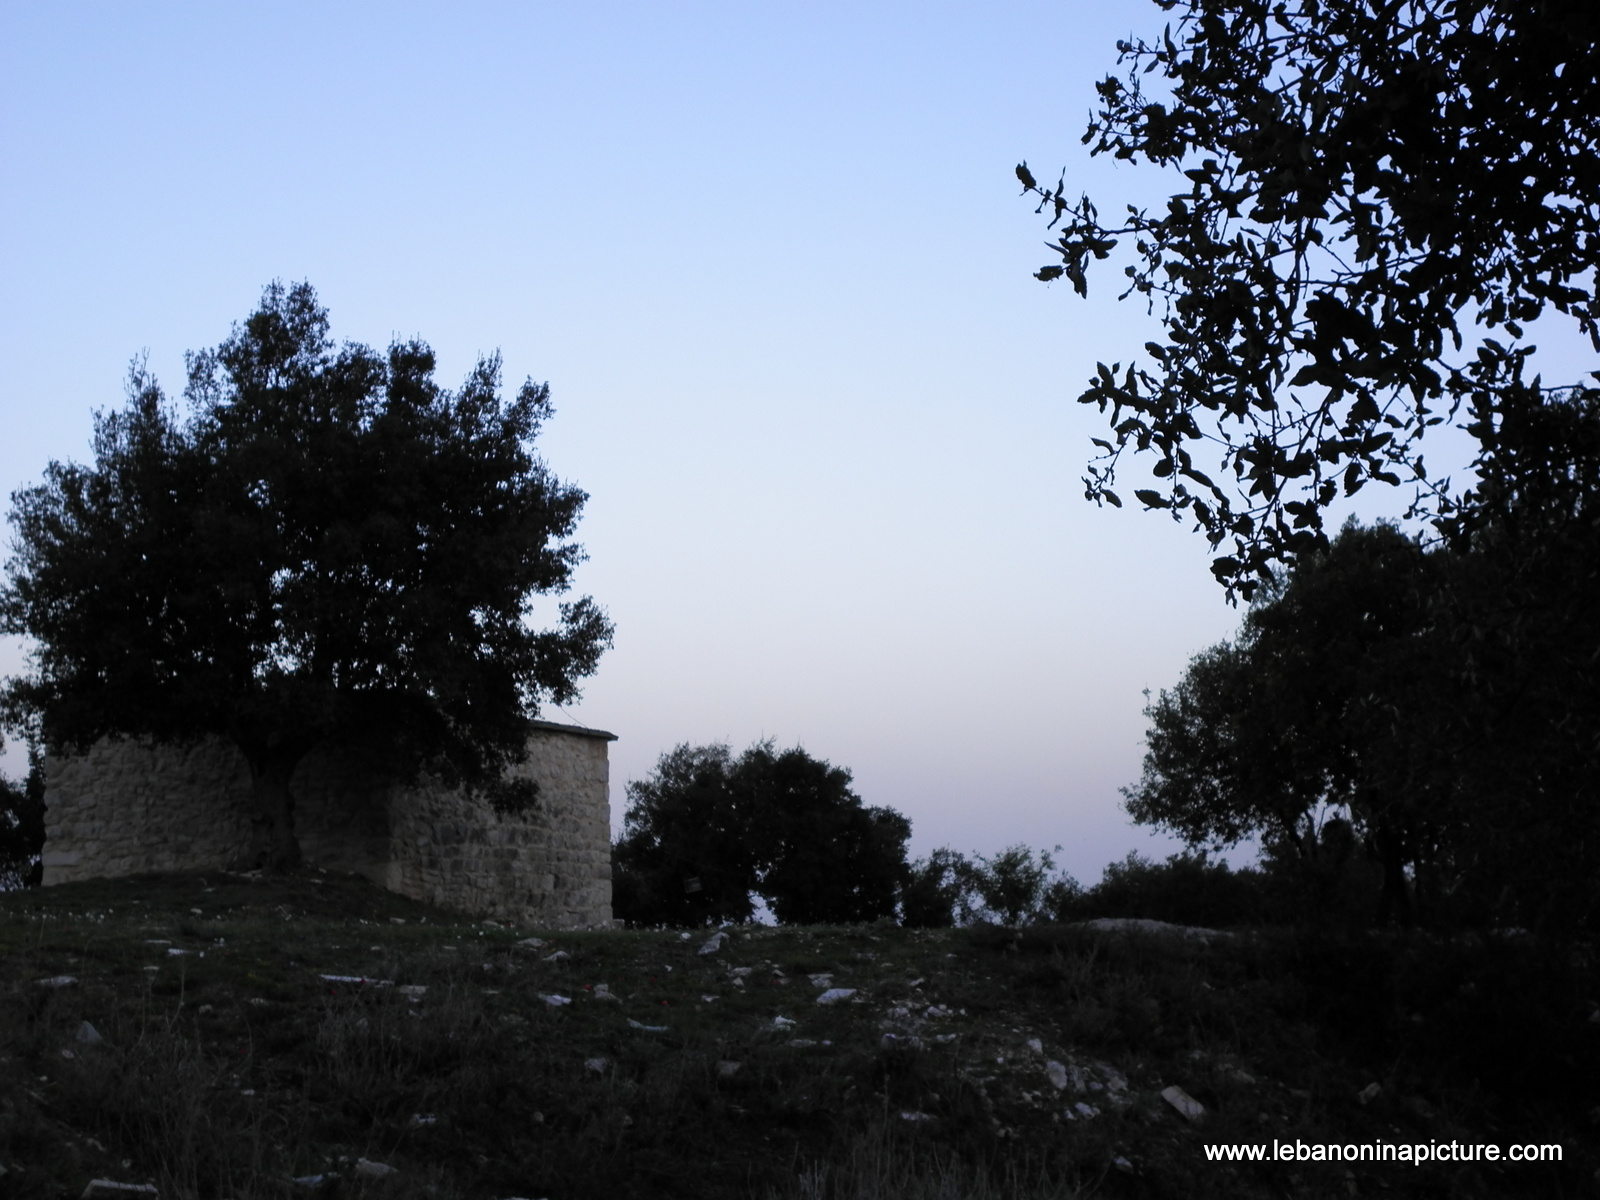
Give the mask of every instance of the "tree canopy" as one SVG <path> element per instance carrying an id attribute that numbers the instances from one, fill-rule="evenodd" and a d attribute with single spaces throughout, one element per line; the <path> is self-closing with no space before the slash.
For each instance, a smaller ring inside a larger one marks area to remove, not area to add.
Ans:
<path id="1" fill-rule="evenodd" d="M 797 748 L 780 751 L 767 740 L 734 757 L 727 745 L 680 746 L 662 756 L 648 779 L 629 783 L 624 834 L 614 848 L 614 911 L 632 924 L 697 925 L 752 918 L 755 895 L 764 898 L 777 920 L 785 924 L 850 923 L 893 915 L 906 872 L 905 849 L 911 822 L 890 808 L 866 806 L 850 787 L 851 774 Z"/>
<path id="2" fill-rule="evenodd" d="M 1426 864 L 1432 828 L 1445 817 L 1430 800 L 1427 772 L 1440 740 L 1423 727 L 1443 702 L 1441 673 L 1428 658 L 1440 652 L 1436 582 L 1428 576 L 1441 562 L 1390 525 L 1367 529 L 1348 525 L 1327 552 L 1307 555 L 1295 571 L 1275 578 L 1248 615 L 1239 638 L 1198 655 L 1174 692 L 1164 692 L 1148 711 L 1152 722 L 1142 785 L 1127 794 L 1129 811 L 1139 821 L 1172 828 L 1194 844 L 1229 845 L 1259 831 L 1311 858 L 1318 848 L 1317 827 L 1331 810 L 1348 810 L 1385 866 L 1388 907 L 1405 908 L 1405 870 Z"/>
<path id="3" fill-rule="evenodd" d="M 1120 506 L 1116 473 L 1130 449 L 1148 462 L 1157 483 L 1134 493 L 1143 504 L 1195 522 L 1219 553 L 1212 571 L 1247 600 L 1275 564 L 1325 544 L 1324 510 L 1371 482 L 1416 484 L 1413 512 L 1449 520 L 1494 514 L 1496 490 L 1458 490 L 1424 463 L 1423 435 L 1460 414 L 1482 450 L 1474 472 L 1516 465 L 1503 440 L 1558 432 L 1537 416 L 1580 381 L 1529 378 L 1534 320 L 1572 327 L 1600 351 L 1600 105 L 1600 7 L 1575 0 L 1156 0 L 1177 18 L 1159 38 L 1118 43 L 1126 77 L 1106 76 L 1084 141 L 1095 153 L 1155 165 L 1182 179 L 1164 207 L 1108 221 L 1088 196 L 1038 183 L 1025 163 L 1016 172 L 1058 231 L 1040 279 L 1067 278 L 1085 296 L 1091 265 L 1131 245 L 1124 295 L 1144 297 L 1165 331 L 1127 363 L 1102 364 L 1078 400 L 1096 405 L 1112 425 L 1084 479 L 1088 497 Z"/>
<path id="4" fill-rule="evenodd" d="M 1268 579 L 1236 638 L 1197 655 L 1178 685 L 1152 702 L 1143 779 L 1124 793 L 1135 820 L 1175 831 L 1192 845 L 1227 846 L 1259 833 L 1273 854 L 1317 869 L 1328 852 L 1348 853 L 1318 830 L 1330 818 L 1346 821 L 1382 874 L 1381 915 L 1409 920 L 1415 903 L 1458 917 L 1547 928 L 1582 928 L 1600 918 L 1600 620 L 1593 555 L 1501 554 L 1504 528 L 1464 545 L 1427 550 L 1391 526 L 1350 525 L 1325 549 Z"/>
<path id="5" fill-rule="evenodd" d="M 530 799 L 502 781 L 504 767 L 525 755 L 527 723 L 544 700 L 568 701 L 610 641 L 611 623 L 589 597 L 564 602 L 537 627 L 535 598 L 565 592 L 583 551 L 570 540 L 586 495 L 552 475 L 531 447 L 551 408 L 548 387 L 527 381 L 508 403 L 500 398 L 500 359 L 481 358 L 458 391 L 434 383 L 435 355 L 421 340 L 396 341 L 386 353 L 330 339 L 328 316 L 309 285 L 271 285 L 256 311 L 217 348 L 188 355 L 187 416 L 176 413 L 141 363 L 131 370 L 125 410 L 96 414 L 92 465 L 51 462 L 42 483 L 12 496 L 13 553 L 0 594 L 0 629 L 32 638 L 31 671 L 4 684 L 4 717 L 14 727 L 29 725 L 51 749 L 79 748 L 110 734 L 179 742 L 220 735 L 236 744 L 249 764 L 269 863 L 286 867 L 298 861 L 288 780 L 306 752 L 326 742 L 371 749 L 402 779 L 425 768 L 513 805 Z"/>

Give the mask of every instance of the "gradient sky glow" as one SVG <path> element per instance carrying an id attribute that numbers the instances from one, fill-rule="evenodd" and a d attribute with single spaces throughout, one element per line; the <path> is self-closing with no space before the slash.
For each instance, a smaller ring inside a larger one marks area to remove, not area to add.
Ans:
<path id="1" fill-rule="evenodd" d="M 1011 177 L 1020 159 L 1052 180 L 1061 166 L 1106 209 L 1156 195 L 1163 180 L 1088 157 L 1078 140 L 1119 36 L 1160 31 L 1163 14 L 1146 2 L 524 3 L 31 4 L 0 2 L 0 485 L 6 493 L 36 481 L 50 458 L 86 458 L 92 408 L 119 406 L 128 360 L 143 349 L 170 395 L 182 392 L 184 351 L 218 343 L 273 278 L 314 283 L 340 337 L 376 344 L 418 334 L 433 345 L 452 386 L 479 352 L 502 351 L 508 381 L 549 380 L 557 410 L 541 446 L 554 471 L 589 491 L 580 582 L 616 619 L 617 644 L 566 718 L 614 730 L 612 803 L 674 743 L 775 738 L 852 769 L 860 795 L 912 817 L 914 851 L 1063 845 L 1062 864 L 1087 883 L 1130 849 L 1163 854 L 1169 844 L 1128 826 L 1116 792 L 1140 771 L 1143 691 L 1173 685 L 1191 655 L 1234 630 L 1238 618 L 1209 576 L 1204 541 L 1156 514 L 1096 509 L 1082 499 L 1081 468 L 1101 418 L 1071 402 L 1098 359 L 1127 358 L 1151 333 L 1141 309 L 1115 302 L 1115 277 L 1092 281 L 1090 302 L 1035 281 L 1045 231 Z M 0 672 L 21 666 L 21 646 L 0 647 Z"/>

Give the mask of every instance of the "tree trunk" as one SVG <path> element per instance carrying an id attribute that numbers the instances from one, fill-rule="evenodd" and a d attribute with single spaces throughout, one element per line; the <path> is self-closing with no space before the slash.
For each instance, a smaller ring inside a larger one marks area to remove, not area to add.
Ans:
<path id="1" fill-rule="evenodd" d="M 1382 871 L 1382 888 L 1379 904 L 1378 923 L 1384 924 L 1392 920 L 1408 928 L 1413 922 L 1413 909 L 1404 869 L 1406 861 L 1405 848 L 1401 838 L 1388 824 L 1379 824 L 1373 840 Z"/>
<path id="2" fill-rule="evenodd" d="M 297 743 L 277 742 L 269 745 L 249 748 L 245 751 L 251 774 L 257 836 L 256 860 L 258 866 L 272 873 L 285 873 L 301 866 L 300 848 L 294 832 L 294 804 L 289 785 L 294 770 L 307 751 Z"/>

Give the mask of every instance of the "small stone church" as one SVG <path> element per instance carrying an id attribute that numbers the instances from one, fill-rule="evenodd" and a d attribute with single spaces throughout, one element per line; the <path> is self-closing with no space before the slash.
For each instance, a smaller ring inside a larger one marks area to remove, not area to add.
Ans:
<path id="1" fill-rule="evenodd" d="M 291 781 L 297 835 L 306 865 L 361 874 L 394 892 L 459 911 L 557 928 L 606 926 L 612 923 L 607 745 L 616 735 L 575 725 L 535 721 L 527 757 L 515 773 L 538 784 L 538 800 L 529 812 L 499 815 L 483 801 L 426 780 L 403 786 L 380 782 L 352 756 L 316 750 L 300 765 Z M 246 862 L 254 844 L 250 776 L 243 756 L 229 743 L 214 740 L 183 748 L 106 739 L 79 756 L 55 758 L 46 763 L 46 838 L 43 853 L 43 885 L 148 872 L 218 870 Z"/>

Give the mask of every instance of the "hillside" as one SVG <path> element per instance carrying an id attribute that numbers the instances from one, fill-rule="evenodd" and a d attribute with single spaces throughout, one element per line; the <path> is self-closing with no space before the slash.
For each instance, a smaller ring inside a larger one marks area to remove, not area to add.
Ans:
<path id="1" fill-rule="evenodd" d="M 91 1179 L 154 1184 L 162 1198 L 347 1195 L 497 1198 L 754 1197 L 1358 1196 L 1584 1195 L 1596 1187 L 1600 1034 L 1593 956 L 1512 940 L 1242 934 L 1204 939 L 1071 928 L 913 930 L 890 927 L 732 929 L 714 953 L 700 953 L 711 932 L 534 931 L 463 919 L 340 876 L 257 879 L 216 873 L 88 883 L 0 896 L 0 1191 L 18 1197 L 81 1196 Z M 1206 1144 L 1305 1142 L 1560 1144 L 1560 1164 L 1210 1162 Z"/>

